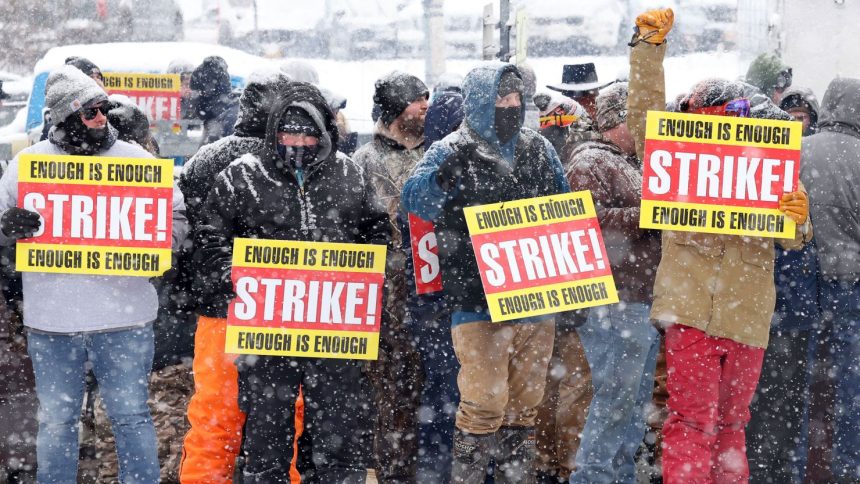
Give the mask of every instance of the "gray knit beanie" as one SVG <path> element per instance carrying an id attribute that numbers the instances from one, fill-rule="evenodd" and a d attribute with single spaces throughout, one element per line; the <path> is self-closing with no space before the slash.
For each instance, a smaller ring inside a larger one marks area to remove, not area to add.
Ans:
<path id="1" fill-rule="evenodd" d="M 75 67 L 70 65 L 65 65 L 51 72 L 47 80 L 46 87 L 46 104 L 51 113 L 52 119 L 56 125 L 64 122 L 66 118 L 75 113 L 85 106 L 93 104 L 102 100 L 107 100 L 107 96 L 104 90 L 91 78 Z"/>
<path id="2" fill-rule="evenodd" d="M 628 109 L 627 107 L 628 89 L 628 83 L 621 82 L 613 84 L 601 91 L 596 99 L 596 123 L 598 132 L 604 132 L 626 122 Z"/>

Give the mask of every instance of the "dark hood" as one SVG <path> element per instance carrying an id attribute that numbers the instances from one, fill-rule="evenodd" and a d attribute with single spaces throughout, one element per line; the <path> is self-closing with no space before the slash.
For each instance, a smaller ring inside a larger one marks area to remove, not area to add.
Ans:
<path id="1" fill-rule="evenodd" d="M 836 78 L 829 84 L 822 101 L 819 123 L 819 130 L 840 131 L 860 138 L 860 79 L 844 78 Z"/>
<path id="2" fill-rule="evenodd" d="M 234 131 L 237 136 L 246 137 L 254 137 L 265 139 L 267 126 L 270 110 L 277 99 L 280 92 L 284 90 L 290 82 L 289 77 L 281 73 L 275 73 L 268 77 L 250 80 L 239 99 L 240 113 Z"/>
<path id="3" fill-rule="evenodd" d="M 297 107 L 306 111 L 315 121 L 323 134 L 320 140 L 320 150 L 315 165 L 335 158 L 338 138 L 338 131 L 335 117 L 328 104 L 318 88 L 308 83 L 292 82 L 285 85 L 279 93 L 269 114 L 266 127 L 266 159 L 274 163 L 279 159 L 277 148 L 277 130 L 281 118 L 289 107 Z"/>

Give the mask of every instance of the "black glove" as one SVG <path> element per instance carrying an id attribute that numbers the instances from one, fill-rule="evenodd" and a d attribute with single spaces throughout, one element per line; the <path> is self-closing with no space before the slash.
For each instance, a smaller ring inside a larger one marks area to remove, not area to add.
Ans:
<path id="1" fill-rule="evenodd" d="M 465 172 L 470 161 L 474 158 L 477 151 L 477 146 L 473 143 L 463 142 L 452 145 L 453 152 L 439 165 L 437 173 L 437 182 L 443 190 L 448 191 L 457 186 L 460 178 Z"/>
<path id="2" fill-rule="evenodd" d="M 8 237 L 15 239 L 28 238 L 41 227 L 40 215 L 36 212 L 17 207 L 12 207 L 5 212 L 0 219 L 0 230 Z"/>

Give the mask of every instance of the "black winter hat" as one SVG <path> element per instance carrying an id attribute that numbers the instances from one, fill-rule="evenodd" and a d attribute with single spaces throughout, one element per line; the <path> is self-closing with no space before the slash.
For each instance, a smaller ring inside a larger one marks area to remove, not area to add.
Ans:
<path id="1" fill-rule="evenodd" d="M 508 70 L 501 77 L 498 89 L 498 95 L 502 97 L 515 92 L 520 93 L 521 97 L 523 95 L 524 85 L 523 81 L 517 72 Z"/>
<path id="2" fill-rule="evenodd" d="M 379 105 L 380 119 L 385 126 L 389 126 L 410 104 L 420 97 L 429 98 L 429 91 L 426 85 L 418 78 L 410 74 L 394 71 L 376 81 L 373 100 L 375 105 Z"/>
<path id="3" fill-rule="evenodd" d="M 264 139 L 266 134 L 266 127 L 270 109 L 278 97 L 280 91 L 284 90 L 290 82 L 290 78 L 280 72 L 270 76 L 256 79 L 252 77 L 248 82 L 239 99 L 240 113 L 233 132 L 238 136 L 247 137 L 251 136 Z"/>
<path id="4" fill-rule="evenodd" d="M 227 70 L 227 64 L 225 60 L 218 56 L 211 56 L 204 59 L 203 62 L 191 73 L 190 87 L 192 90 L 199 91 L 205 96 L 216 96 L 229 93 L 231 89 L 230 76 Z"/>
<path id="5" fill-rule="evenodd" d="M 319 137 L 322 135 L 322 131 L 312 117 L 304 110 L 298 107 L 291 106 L 286 109 L 279 123 L 278 132 L 282 132 L 296 134 L 304 134 L 310 136 Z"/>
<path id="6" fill-rule="evenodd" d="M 95 75 L 103 81 L 104 78 L 100 68 L 91 61 L 85 58 L 76 56 L 70 56 L 65 60 L 65 64 L 75 67 L 90 77 Z"/>

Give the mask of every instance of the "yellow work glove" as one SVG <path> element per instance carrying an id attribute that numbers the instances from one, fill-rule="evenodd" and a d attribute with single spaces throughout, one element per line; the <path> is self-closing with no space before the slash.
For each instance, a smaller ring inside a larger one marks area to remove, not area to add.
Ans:
<path id="1" fill-rule="evenodd" d="M 655 45 L 659 45 L 663 43 L 666 36 L 672 28 L 674 20 L 674 14 L 672 8 L 666 8 L 647 11 L 637 16 L 635 21 L 636 27 L 636 33 L 633 40 L 632 45 L 642 41 Z"/>
<path id="2" fill-rule="evenodd" d="M 809 212 L 809 206 L 808 197 L 806 193 L 802 191 L 797 191 L 789 193 L 785 193 L 779 203 L 779 210 L 783 212 L 792 219 L 799 225 L 803 225 L 807 221 Z"/>

